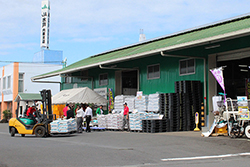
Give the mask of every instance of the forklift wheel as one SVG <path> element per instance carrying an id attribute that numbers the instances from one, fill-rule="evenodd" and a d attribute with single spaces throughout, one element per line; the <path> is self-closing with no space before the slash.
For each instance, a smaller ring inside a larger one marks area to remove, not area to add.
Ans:
<path id="1" fill-rule="evenodd" d="M 22 137 L 25 137 L 25 134 L 21 134 Z"/>
<path id="2" fill-rule="evenodd" d="M 12 127 L 10 133 L 12 138 L 13 136 L 14 138 L 16 130 L 14 129 L 16 128 Z"/>
<path id="3" fill-rule="evenodd" d="M 36 127 L 35 132 L 36 137 L 44 137 L 45 135 L 46 130 L 45 127 L 41 126 L 37 126 L 39 127 Z"/>
<path id="4" fill-rule="evenodd" d="M 249 125 L 247 126 L 246 126 L 245 130 L 245 134 L 248 139 L 250 138 L 250 125 Z"/>

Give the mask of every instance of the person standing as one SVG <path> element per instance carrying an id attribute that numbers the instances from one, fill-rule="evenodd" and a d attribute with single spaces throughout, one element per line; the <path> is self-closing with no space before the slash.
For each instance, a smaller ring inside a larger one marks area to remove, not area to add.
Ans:
<path id="1" fill-rule="evenodd" d="M 85 111 L 86 121 L 87 127 L 86 128 L 86 132 L 91 132 L 90 127 L 89 125 L 93 115 L 92 114 L 92 110 L 87 103 L 86 106 L 87 107 Z"/>
<path id="2" fill-rule="evenodd" d="M 67 119 L 74 118 L 75 118 L 74 113 L 71 106 L 68 106 L 67 117 Z"/>
<path id="3" fill-rule="evenodd" d="M 64 117 L 67 117 L 67 113 L 69 104 L 65 104 L 67 105 L 63 108 Z"/>
<path id="4" fill-rule="evenodd" d="M 102 111 L 103 106 L 101 104 L 100 106 L 96 111 L 97 116 L 98 115 L 102 115 L 103 113 L 103 109 Z"/>
<path id="5" fill-rule="evenodd" d="M 82 133 L 82 126 L 84 114 L 84 110 L 83 112 L 82 107 L 78 106 L 77 107 L 76 115 L 77 119 L 77 131 L 78 133 Z"/>
<path id="6" fill-rule="evenodd" d="M 82 104 L 82 108 L 85 113 L 86 108 L 86 104 Z"/>
<path id="7" fill-rule="evenodd" d="M 128 127 L 127 131 L 130 131 L 129 118 L 129 109 L 126 102 L 124 104 L 124 109 L 123 116 L 124 114 L 123 119 L 123 124 L 122 129 L 124 132 L 125 125 L 129 126 Z"/>

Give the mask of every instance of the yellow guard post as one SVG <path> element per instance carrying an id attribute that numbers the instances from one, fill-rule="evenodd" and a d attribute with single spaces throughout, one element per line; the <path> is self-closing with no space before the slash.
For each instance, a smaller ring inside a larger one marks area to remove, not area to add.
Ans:
<path id="1" fill-rule="evenodd" d="M 195 119 L 196 129 L 195 127 L 194 131 L 200 131 L 199 127 L 198 129 L 199 119 L 199 113 L 197 111 L 195 114 Z"/>

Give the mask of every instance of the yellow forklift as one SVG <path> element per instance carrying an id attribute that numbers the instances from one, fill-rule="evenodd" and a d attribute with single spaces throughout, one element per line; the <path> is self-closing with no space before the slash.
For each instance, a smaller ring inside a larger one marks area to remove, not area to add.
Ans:
<path id="1" fill-rule="evenodd" d="M 27 134 L 34 134 L 38 137 L 46 137 L 50 135 L 50 124 L 53 120 L 53 117 L 51 105 L 51 90 L 47 90 L 43 89 L 45 90 L 40 91 L 41 99 L 33 100 L 25 100 L 26 104 L 26 112 L 28 108 L 28 102 L 33 102 L 33 106 L 34 105 L 40 104 L 41 108 L 40 109 L 36 108 L 35 115 L 35 116 L 31 118 L 26 116 L 25 114 L 23 115 L 19 115 L 19 108 L 21 100 L 18 101 L 16 112 L 16 118 L 11 118 L 9 121 L 9 132 L 13 138 L 16 134 L 21 134 L 22 138 L 23 137 Z"/>

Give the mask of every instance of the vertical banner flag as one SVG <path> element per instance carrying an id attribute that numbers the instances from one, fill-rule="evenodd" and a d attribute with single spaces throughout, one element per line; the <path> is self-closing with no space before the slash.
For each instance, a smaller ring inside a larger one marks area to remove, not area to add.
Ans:
<path id="1" fill-rule="evenodd" d="M 108 90 L 109 104 L 109 108 L 108 106 L 109 112 L 113 110 L 114 108 L 114 95 L 113 90 L 114 89 L 110 88 Z"/>
<path id="2" fill-rule="evenodd" d="M 221 87 L 223 89 L 224 93 L 224 98 L 225 96 L 224 103 L 226 99 L 225 88 L 223 75 L 223 71 L 222 67 L 218 67 L 220 68 L 210 69 L 211 72 L 214 76 Z"/>

